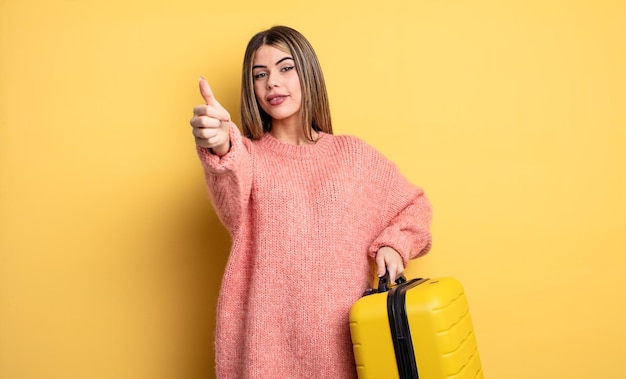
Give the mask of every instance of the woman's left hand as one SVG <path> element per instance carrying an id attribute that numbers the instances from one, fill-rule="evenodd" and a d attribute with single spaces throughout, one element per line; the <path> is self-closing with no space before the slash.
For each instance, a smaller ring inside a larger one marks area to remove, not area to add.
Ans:
<path id="1" fill-rule="evenodd" d="M 404 269 L 403 260 L 401 256 L 396 250 L 392 248 L 387 246 L 382 246 L 378 251 L 376 255 L 377 273 L 378 277 L 381 277 L 385 275 L 385 271 L 389 271 L 389 279 L 392 283 L 399 277 L 403 275 Z"/>

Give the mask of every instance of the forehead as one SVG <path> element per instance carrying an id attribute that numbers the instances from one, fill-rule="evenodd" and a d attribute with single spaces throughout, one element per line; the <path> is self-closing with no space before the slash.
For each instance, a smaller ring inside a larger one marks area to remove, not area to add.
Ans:
<path id="1" fill-rule="evenodd" d="M 286 47 L 281 46 L 267 45 L 267 44 L 259 47 L 255 52 L 253 59 L 253 65 L 267 65 L 274 64 L 280 60 L 286 57 L 293 57 L 289 51 Z"/>

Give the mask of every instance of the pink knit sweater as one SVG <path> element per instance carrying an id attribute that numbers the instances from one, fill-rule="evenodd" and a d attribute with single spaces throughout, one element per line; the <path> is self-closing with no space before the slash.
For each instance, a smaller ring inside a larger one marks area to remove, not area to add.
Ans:
<path id="1" fill-rule="evenodd" d="M 223 279 L 218 305 L 216 340 L 217 378 L 293 379 L 324 378 L 342 379 L 356 377 L 348 320 L 349 309 L 368 287 L 371 279 L 371 260 L 381 246 L 390 246 L 402 254 L 404 262 L 427 253 L 431 244 L 430 230 L 431 210 L 422 190 L 410 184 L 392 163 L 371 147 L 355 137 L 322 134 L 314 145 L 286 145 L 268 134 L 258 141 L 243 138 L 234 124 L 230 130 L 231 150 L 221 159 L 203 148 L 197 148 L 203 166 L 210 195 L 216 211 L 232 237 L 232 248 Z"/>

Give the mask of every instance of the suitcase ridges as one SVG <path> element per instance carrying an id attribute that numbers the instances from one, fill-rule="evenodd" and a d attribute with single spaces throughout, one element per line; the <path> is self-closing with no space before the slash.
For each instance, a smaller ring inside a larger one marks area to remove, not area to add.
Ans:
<path id="1" fill-rule="evenodd" d="M 439 329 L 435 330 L 436 339 L 441 348 L 447 347 L 439 356 L 442 361 L 455 360 L 462 365 L 454 367 L 454 372 L 440 373 L 448 379 L 458 379 L 481 378 L 479 360 L 475 337 L 471 323 L 470 311 L 466 299 L 465 293 L 462 289 L 458 292 L 448 291 L 449 298 L 440 299 L 441 303 L 431 307 L 432 314 L 442 315 L 433 318 L 433 320 L 444 315 L 448 318 L 448 323 L 444 325 L 439 325 Z M 463 356 L 468 357 L 459 362 L 458 359 Z M 454 364 L 451 365 L 447 364 L 447 368 L 453 368 Z M 449 345 L 450 342 L 455 342 L 454 346 Z M 458 315 L 450 319 L 449 317 L 454 315 Z"/>
<path id="2" fill-rule="evenodd" d="M 443 342 L 444 338 L 447 342 L 458 341 L 458 344 L 454 347 L 450 347 L 448 351 L 442 352 L 441 357 L 444 361 L 449 360 L 455 360 L 463 364 L 454 372 L 446 374 L 449 379 L 458 378 L 468 378 L 469 373 L 465 370 L 475 371 L 477 365 L 480 370 L 480 365 L 473 361 L 479 359 L 475 335 L 473 328 L 465 329 L 471 322 L 471 317 L 469 313 L 469 308 L 460 320 L 445 331 L 438 333 L 438 338 Z M 450 335 L 454 335 L 458 336 L 450 339 Z M 458 360 L 462 357 L 468 357 L 465 359 Z M 454 365 L 447 365 L 451 369 Z M 447 344 L 441 343 L 442 347 Z"/>
<path id="3" fill-rule="evenodd" d="M 447 375 L 447 379 L 454 379 L 463 378 L 467 377 L 467 373 L 463 372 L 471 368 L 471 363 L 474 363 L 475 360 L 478 359 L 478 351 L 476 350 L 470 357 L 467 361 L 457 372 Z M 473 379 L 482 378 L 482 370 L 479 364 Z"/>
<path id="4" fill-rule="evenodd" d="M 461 291 L 457 296 L 453 298 L 447 303 L 443 305 L 441 305 L 437 307 L 433 307 L 432 310 L 434 312 L 438 312 L 445 311 L 445 309 L 455 305 L 453 304 L 461 300 L 466 296 L 463 295 L 465 295 L 463 291 Z"/>
<path id="5" fill-rule="evenodd" d="M 390 376 L 388 368 L 384 365 L 379 365 L 378 362 L 395 362 L 395 355 L 388 322 L 384 324 L 382 328 L 378 323 L 378 318 L 376 312 L 372 313 L 372 309 L 382 309 L 384 304 L 386 304 L 386 296 L 380 297 L 375 294 L 364 297 L 354 305 L 350 312 L 350 327 L 357 374 L 360 379 L 374 379 L 382 377 L 398 378 L 397 373 Z M 373 339 L 377 341 L 376 345 L 372 343 Z M 357 321 L 356 315 L 360 316 Z M 395 369 L 395 363 L 393 367 Z"/>
<path id="6" fill-rule="evenodd" d="M 437 330 L 436 333 L 438 335 L 443 335 L 449 333 L 454 329 L 458 327 L 464 322 L 466 318 L 470 316 L 468 308 L 465 313 L 455 322 L 451 324 L 448 328 Z"/>
<path id="7" fill-rule="evenodd" d="M 483 379 L 484 376 L 483 375 L 482 369 L 479 368 L 474 377 L 474 379 Z"/>
<path id="8" fill-rule="evenodd" d="M 460 340 L 458 345 L 453 349 L 442 353 L 442 357 L 446 357 L 454 354 L 459 351 L 462 347 L 472 339 L 473 335 L 473 331 L 469 330 L 468 334 L 463 338 Z"/>
<path id="9" fill-rule="evenodd" d="M 465 338 L 461 341 L 457 347 L 453 350 L 445 352 L 440 355 L 442 362 L 452 360 L 449 362 L 455 361 L 462 364 L 459 366 L 455 367 L 455 371 L 446 373 L 446 377 L 451 379 L 454 378 L 467 378 L 464 372 L 467 368 L 472 366 L 473 360 L 477 358 L 478 350 L 475 341 L 475 336 L 473 331 L 469 331 Z M 457 364 L 449 364 L 445 366 L 451 369 Z M 466 359 L 462 359 L 463 355 L 467 357 Z"/>
<path id="10" fill-rule="evenodd" d="M 409 322 L 416 362 L 420 376 L 429 379 L 484 379 L 469 309 L 463 288 L 455 278 L 440 278 L 431 280 L 419 286 L 422 290 L 407 291 L 407 311 L 414 315 Z M 360 379 L 395 378 L 401 377 L 397 364 L 389 322 L 384 311 L 387 299 L 379 294 L 363 297 L 351 310 L 350 323 L 357 372 Z"/>

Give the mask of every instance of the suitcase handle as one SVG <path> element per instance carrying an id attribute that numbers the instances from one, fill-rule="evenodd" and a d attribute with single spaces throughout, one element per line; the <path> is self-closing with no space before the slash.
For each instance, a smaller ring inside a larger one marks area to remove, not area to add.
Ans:
<path id="1" fill-rule="evenodd" d="M 382 292 L 387 292 L 389 289 L 389 282 L 390 280 L 389 273 L 386 269 L 385 275 L 379 278 L 378 288 L 377 292 L 381 293 Z M 399 285 L 407 281 L 405 277 L 403 276 L 399 276 L 401 277 L 396 278 L 395 282 L 398 286 Z"/>

